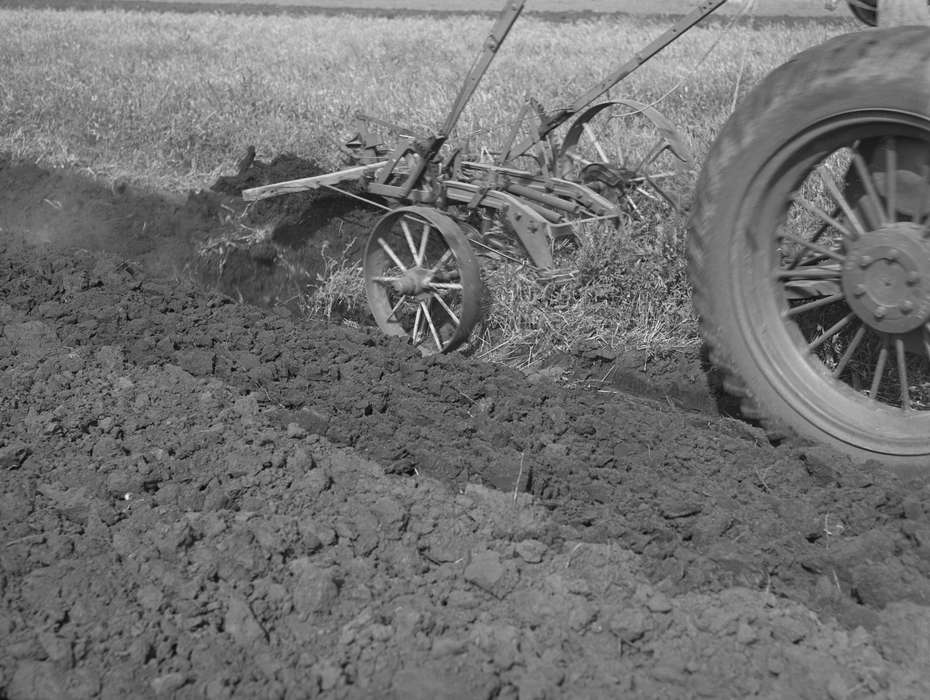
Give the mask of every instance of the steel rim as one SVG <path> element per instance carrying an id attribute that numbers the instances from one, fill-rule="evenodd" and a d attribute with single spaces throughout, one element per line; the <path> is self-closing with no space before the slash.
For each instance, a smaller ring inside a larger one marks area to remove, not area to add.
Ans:
<path id="1" fill-rule="evenodd" d="M 440 213 L 415 207 L 408 207 L 388 214 L 380 220 L 371 233 L 365 251 L 365 279 L 369 305 L 377 324 L 386 334 L 405 337 L 425 355 L 448 352 L 457 348 L 466 340 L 477 320 L 480 295 L 480 278 L 477 265 L 462 231 L 453 220 Z"/>
<path id="2" fill-rule="evenodd" d="M 730 254 L 739 322 L 755 363 L 773 389 L 804 418 L 841 441 L 894 455 L 918 455 L 928 452 L 930 421 L 930 248 L 927 201 L 930 188 L 930 124 L 925 117 L 900 112 L 872 110 L 841 114 L 824 120 L 795 136 L 760 169 L 740 207 L 737 230 L 743 232 Z"/>
<path id="3" fill-rule="evenodd" d="M 635 216 L 644 217 L 646 209 L 658 207 L 666 211 L 668 206 L 681 213 L 682 205 L 680 180 L 683 168 L 693 164 L 690 149 L 672 123 L 653 108 L 631 100 L 615 100 L 594 105 L 579 115 L 567 132 L 556 159 L 556 176 L 585 184 L 617 204 L 621 204 Z"/>
<path id="4" fill-rule="evenodd" d="M 863 23 L 873 27 L 877 25 L 877 0 L 847 0 L 847 4 L 855 18 Z"/>
<path id="5" fill-rule="evenodd" d="M 878 25 L 878 0 L 847 0 L 847 4 L 855 18 L 866 25 L 874 27 Z"/>

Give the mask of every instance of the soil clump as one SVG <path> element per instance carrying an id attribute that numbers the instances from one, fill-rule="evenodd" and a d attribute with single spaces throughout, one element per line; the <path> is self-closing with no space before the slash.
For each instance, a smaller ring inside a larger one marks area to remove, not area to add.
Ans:
<path id="1" fill-rule="evenodd" d="M 0 697 L 321 697 L 504 698 L 585 697 L 925 697 L 930 695 L 930 484 L 904 481 L 875 463 L 861 467 L 822 447 L 772 444 L 745 423 L 601 383 L 555 380 L 567 362 L 530 375 L 461 357 L 426 358 L 370 329 L 303 320 L 283 304 L 237 304 L 229 294 L 203 288 L 189 275 L 170 275 L 172 249 L 190 255 L 197 241 L 223 230 L 224 194 L 215 193 L 213 213 L 189 215 L 191 204 L 108 190 L 68 174 L 36 172 L 27 187 L 20 166 L 0 166 L 0 541 Z M 109 229 L 81 225 L 80 212 L 109 223 Z"/>

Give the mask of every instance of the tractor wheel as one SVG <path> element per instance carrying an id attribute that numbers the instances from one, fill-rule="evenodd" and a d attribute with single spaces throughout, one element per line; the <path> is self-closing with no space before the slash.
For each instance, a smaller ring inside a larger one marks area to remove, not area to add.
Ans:
<path id="1" fill-rule="evenodd" d="M 766 77 L 733 114 L 711 148 L 698 182 L 687 256 L 695 303 L 713 362 L 724 372 L 726 388 L 741 400 L 744 416 L 758 420 L 774 434 L 790 434 L 827 444 L 862 462 L 871 458 L 930 476 L 930 110 L 930 29 L 919 26 L 848 34 L 804 52 Z"/>

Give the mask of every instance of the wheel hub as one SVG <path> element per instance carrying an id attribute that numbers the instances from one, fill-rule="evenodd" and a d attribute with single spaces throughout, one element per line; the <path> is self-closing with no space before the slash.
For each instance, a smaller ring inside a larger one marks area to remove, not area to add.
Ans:
<path id="1" fill-rule="evenodd" d="M 852 310 L 868 325 L 880 332 L 891 333 L 906 333 L 923 325 L 930 317 L 930 240 L 924 237 L 924 228 L 911 222 L 900 222 L 883 227 L 866 235 L 852 245 L 843 268 L 842 282 L 847 301 Z"/>
<path id="2" fill-rule="evenodd" d="M 410 296 L 416 296 L 422 294 L 426 291 L 431 280 L 431 276 L 430 271 L 420 267 L 409 268 L 401 277 L 393 281 L 393 289 L 399 294 Z"/>

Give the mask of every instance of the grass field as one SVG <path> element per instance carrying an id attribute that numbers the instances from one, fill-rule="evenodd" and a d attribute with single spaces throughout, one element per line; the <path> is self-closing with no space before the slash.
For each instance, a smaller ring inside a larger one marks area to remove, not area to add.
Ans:
<path id="1" fill-rule="evenodd" d="M 392 121 L 426 129 L 437 127 L 489 30 L 489 19 L 479 16 L 386 18 L 324 15 L 300 17 L 81 11 L 0 10 L 5 36 L 0 55 L 0 150 L 48 165 L 75 167 L 102 177 L 175 192 L 205 187 L 232 168 L 244 145 L 254 143 L 262 159 L 288 150 L 332 168 L 341 165 L 338 149 L 358 108 Z M 557 292 L 521 286 L 501 307 L 495 328 L 523 348 L 563 347 L 578 338 L 595 337 L 607 343 L 643 345 L 692 342 L 696 337 L 683 264 L 683 222 L 658 213 L 629 225 L 626 237 L 611 236 L 586 253 L 591 275 Z M 613 92 L 657 105 L 682 131 L 700 161 L 736 99 L 768 71 L 794 53 L 843 30 L 835 24 L 766 22 L 757 26 L 742 24 L 725 33 L 722 24 L 696 28 L 628 79 Z M 595 82 L 668 27 L 662 20 L 611 16 L 558 24 L 527 16 L 518 23 L 461 120 L 458 136 L 478 145 L 498 143 L 528 93 L 551 109 L 568 103 L 580 89 Z"/>
<path id="2" fill-rule="evenodd" d="M 216 6 L 233 7 L 237 5 L 257 7 L 262 5 L 283 8 L 320 8 L 336 10 L 407 10 L 415 12 L 498 12 L 503 5 L 503 0 L 265 0 L 261 2 L 238 2 L 234 0 L 123 0 L 125 5 L 138 6 L 150 5 L 167 6 Z M 555 0 L 527 0 L 525 8 L 526 13 L 621 13 L 638 15 L 683 14 L 692 10 L 697 4 L 697 0 Z M 844 7 L 835 12 L 826 9 L 823 3 L 812 0 L 756 0 L 754 11 L 757 16 L 810 17 L 836 17 L 846 15 Z M 0 6 L 54 5 L 64 7 L 98 8 L 103 4 L 118 4 L 119 0 L 68 0 L 0 0 Z M 739 12 L 746 0 L 731 0 L 716 11 L 724 15 Z"/>

